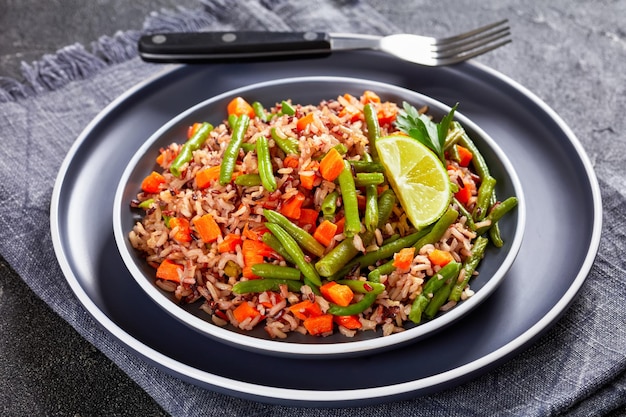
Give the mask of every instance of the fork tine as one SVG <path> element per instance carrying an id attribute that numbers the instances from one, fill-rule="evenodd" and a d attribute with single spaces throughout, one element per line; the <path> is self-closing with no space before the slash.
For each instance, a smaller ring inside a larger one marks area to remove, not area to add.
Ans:
<path id="1" fill-rule="evenodd" d="M 494 44 L 490 44 L 482 48 L 471 51 L 464 53 L 454 55 L 450 55 L 446 57 L 440 58 L 434 58 L 437 66 L 446 65 L 450 65 L 462 62 L 486 53 L 505 45 L 512 42 L 511 38 Z"/>
<path id="2" fill-rule="evenodd" d="M 436 38 L 405 33 L 394 34 L 386 36 L 371 36 L 336 33 L 332 34 L 333 43 L 332 50 L 374 49 L 379 50 L 413 63 L 429 66 L 437 66 L 453 64 L 478 56 L 507 44 L 511 42 L 508 18 L 458 35 L 445 38 Z"/>
<path id="3" fill-rule="evenodd" d="M 433 45 L 441 45 L 449 43 L 453 43 L 482 34 L 482 33 L 490 31 L 508 23 L 508 19 L 503 19 L 503 20 L 486 25 L 463 33 L 456 35 L 448 37 L 442 38 L 435 38 Z M 508 29 L 508 25 L 506 28 Z"/>
<path id="4" fill-rule="evenodd" d="M 436 47 L 432 49 L 433 54 L 438 58 L 443 58 L 469 52 L 478 48 L 481 48 L 485 46 L 504 39 L 511 35 L 509 28 L 508 27 L 492 33 L 485 34 L 474 38 L 470 38 L 456 43 L 451 43 L 441 47 Z"/>

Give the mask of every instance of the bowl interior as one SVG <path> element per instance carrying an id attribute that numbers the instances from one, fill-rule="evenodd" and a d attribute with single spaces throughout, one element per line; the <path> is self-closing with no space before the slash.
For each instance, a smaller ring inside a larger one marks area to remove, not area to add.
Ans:
<path id="1" fill-rule="evenodd" d="M 226 105 L 234 96 L 244 96 L 249 102 L 258 101 L 268 106 L 289 98 L 295 103 L 314 104 L 348 93 L 359 97 L 365 90 L 373 90 L 384 100 L 399 103 L 406 101 L 417 107 L 428 104 L 430 113 L 438 119 L 449 112 L 449 107 L 424 95 L 388 84 L 368 80 L 338 77 L 302 77 L 278 80 L 256 84 L 234 90 L 209 99 L 185 111 L 160 128 L 139 148 L 121 177 L 114 200 L 113 221 L 116 244 L 128 270 L 147 295 L 168 312 L 187 325 L 211 337 L 247 350 L 276 355 L 292 355 L 310 358 L 368 354 L 376 350 L 394 348 L 430 335 L 462 317 L 488 297 L 505 277 L 521 246 L 525 220 L 525 206 L 520 182 L 511 164 L 494 140 L 462 114 L 462 102 L 456 116 L 482 153 L 493 176 L 497 179 L 496 194 L 501 197 L 516 196 L 519 201 L 518 207 L 499 222 L 505 245 L 498 249 L 490 245 L 479 267 L 480 274 L 470 282 L 475 295 L 447 312 L 418 326 L 407 326 L 407 331 L 383 337 L 381 332 L 358 332 L 354 338 L 348 338 L 338 333 L 323 338 L 291 333 L 286 340 L 272 340 L 261 326 L 245 332 L 229 326 L 222 328 L 211 323 L 208 315 L 199 308 L 199 303 L 180 306 L 171 294 L 160 290 L 154 282 L 154 270 L 131 245 L 127 237 L 134 225 L 140 218 L 138 212 L 130 208 L 129 202 L 135 197 L 143 178 L 156 168 L 155 159 L 159 149 L 186 137 L 186 128 L 198 120 L 219 123 L 226 118 Z"/>

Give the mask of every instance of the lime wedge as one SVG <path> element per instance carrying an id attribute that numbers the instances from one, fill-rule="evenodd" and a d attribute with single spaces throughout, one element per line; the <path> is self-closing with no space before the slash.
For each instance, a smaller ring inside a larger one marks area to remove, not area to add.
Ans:
<path id="1" fill-rule="evenodd" d="M 429 148 L 412 138 L 400 135 L 393 135 L 378 139 L 375 145 L 381 162 L 385 169 L 387 177 L 411 223 L 418 229 L 422 228 L 436 221 L 445 211 L 449 205 L 451 197 L 450 181 L 447 171 L 439 158 Z"/>

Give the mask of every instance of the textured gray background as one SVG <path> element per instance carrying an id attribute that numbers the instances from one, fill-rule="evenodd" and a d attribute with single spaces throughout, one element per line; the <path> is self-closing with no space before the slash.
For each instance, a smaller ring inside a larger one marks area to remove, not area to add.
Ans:
<path id="1" fill-rule="evenodd" d="M 512 77 L 555 108 L 586 145 L 603 142 L 610 148 L 590 145 L 588 150 L 601 178 L 623 193 L 626 175 L 622 153 L 609 151 L 623 140 L 624 120 L 621 116 L 624 97 L 624 53 L 626 46 L 623 22 L 625 4 L 623 0 L 572 1 L 568 0 L 536 1 L 531 5 L 512 1 L 491 0 L 480 2 L 466 0 L 457 2 L 421 2 L 428 16 L 437 16 L 425 31 L 441 34 L 454 32 L 456 28 L 495 14 L 508 15 L 514 23 L 515 45 L 479 59 L 484 63 Z M 18 276 L 0 258 L 0 415 L 44 415 L 75 416 L 102 415 L 164 415 L 157 405 L 113 364 L 81 337 L 32 293 Z M 0 76 L 20 77 L 20 61 L 30 62 L 63 46 L 77 42 L 87 45 L 102 35 L 111 35 L 117 30 L 140 29 L 147 11 L 175 5 L 197 6 L 196 0 L 175 1 L 171 0 L 69 0 L 39 1 L 0 0 Z M 407 12 L 398 1 L 398 8 L 389 14 L 391 21 L 402 21 Z M 589 121 L 580 98 L 585 99 L 593 109 L 594 118 Z M 472 4 L 467 20 L 456 18 Z M 461 7 L 458 16 L 448 9 L 452 3 Z M 547 71 L 545 76 L 539 73 L 535 69 Z M 349 5 L 351 0 L 338 1 Z"/>
<path id="2" fill-rule="evenodd" d="M 167 415 L 153 400 L 113 363 L 83 338 L 34 294 L 0 256 L 0 416 L 162 416 Z M 70 44 L 77 42 L 88 45 L 102 35 L 112 35 L 118 30 L 141 29 L 147 11 L 180 6 L 198 6 L 195 0 L 69 0 L 42 1 L 36 0 L 0 0 L 0 75 L 21 79 L 20 65 L 22 61 L 29 63 Z"/>

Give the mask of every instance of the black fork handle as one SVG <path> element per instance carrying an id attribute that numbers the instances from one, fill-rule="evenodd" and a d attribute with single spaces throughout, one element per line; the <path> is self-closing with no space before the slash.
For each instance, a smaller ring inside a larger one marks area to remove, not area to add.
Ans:
<path id="1" fill-rule="evenodd" d="M 143 60 L 150 62 L 165 62 L 192 63 L 222 61 L 253 60 L 323 56 L 331 53 L 331 42 L 329 33 L 317 32 L 288 32 L 234 31 L 228 32 L 159 33 L 142 36 L 138 43 L 139 54 Z"/>

